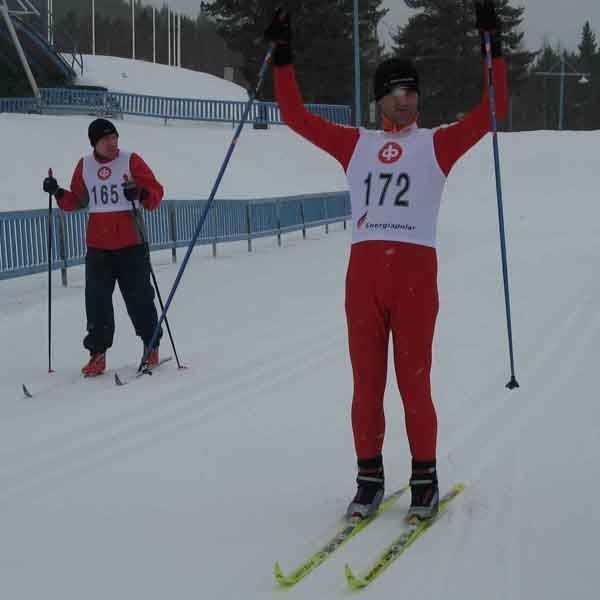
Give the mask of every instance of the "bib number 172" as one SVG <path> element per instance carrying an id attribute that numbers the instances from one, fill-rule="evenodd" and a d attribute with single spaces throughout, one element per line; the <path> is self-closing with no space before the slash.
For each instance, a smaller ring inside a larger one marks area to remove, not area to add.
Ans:
<path id="1" fill-rule="evenodd" d="M 409 201 L 405 197 L 410 188 L 410 179 L 407 173 L 400 173 L 395 180 L 394 185 L 391 192 L 395 194 L 394 206 L 409 207 Z M 378 205 L 381 206 L 385 203 L 390 186 L 395 177 L 395 173 L 379 173 L 379 179 L 382 184 Z M 365 201 L 366 207 L 370 205 L 373 178 L 373 174 L 369 173 L 368 177 L 364 181 L 366 187 L 365 196 Z"/>

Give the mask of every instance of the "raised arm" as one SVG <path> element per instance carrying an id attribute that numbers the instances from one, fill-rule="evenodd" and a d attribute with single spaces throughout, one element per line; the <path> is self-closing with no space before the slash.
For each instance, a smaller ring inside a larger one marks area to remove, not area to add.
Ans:
<path id="1" fill-rule="evenodd" d="M 491 129 L 491 120 L 489 100 L 489 87 L 487 81 L 487 68 L 485 76 L 486 85 L 482 101 L 460 121 L 449 126 L 438 129 L 434 135 L 434 144 L 437 160 L 443 172 L 448 175 L 455 163 Z M 497 119 L 501 120 L 506 115 L 508 102 L 507 70 L 505 61 L 500 57 L 493 60 L 493 71 L 495 90 Z"/>
<path id="2" fill-rule="evenodd" d="M 439 165 L 447 176 L 454 164 L 491 129 L 490 95 L 488 71 L 486 66 L 484 76 L 485 86 L 483 98 L 480 104 L 476 107 L 462 120 L 448 127 L 439 129 L 434 135 L 434 142 L 436 155 Z M 485 46 L 485 32 L 490 35 L 492 62 L 492 68 L 496 105 L 496 116 L 500 121 L 507 113 L 508 97 L 507 70 L 505 62 L 502 58 L 502 46 L 501 25 L 493 0 L 475 1 L 476 26 L 480 34 L 481 44 L 481 54 L 485 61 L 487 54 Z"/>
<path id="3" fill-rule="evenodd" d="M 310 113 L 304 105 L 296 79 L 291 46 L 291 26 L 289 13 L 283 13 L 277 9 L 270 25 L 265 32 L 265 39 L 276 46 L 273 55 L 276 100 L 279 105 L 283 121 L 297 133 L 337 159 L 346 171 L 359 137 L 359 129 L 352 127 L 347 127 L 336 124 Z"/>

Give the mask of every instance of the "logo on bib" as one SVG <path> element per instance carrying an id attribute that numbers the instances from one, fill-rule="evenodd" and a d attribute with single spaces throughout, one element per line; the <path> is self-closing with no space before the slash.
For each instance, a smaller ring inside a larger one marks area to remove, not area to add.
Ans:
<path id="1" fill-rule="evenodd" d="M 105 166 L 103 166 L 98 170 L 97 175 L 100 180 L 104 181 L 108 180 L 111 176 L 112 172 L 110 168 Z"/>
<path id="2" fill-rule="evenodd" d="M 364 228 L 367 222 L 368 212 L 367 210 L 363 216 L 359 218 L 356 225 L 359 230 Z"/>
<path id="3" fill-rule="evenodd" d="M 391 164 L 397 162 L 401 157 L 403 152 L 402 148 L 398 143 L 394 142 L 388 142 L 383 146 L 379 152 L 378 157 L 381 162 L 387 164 Z"/>

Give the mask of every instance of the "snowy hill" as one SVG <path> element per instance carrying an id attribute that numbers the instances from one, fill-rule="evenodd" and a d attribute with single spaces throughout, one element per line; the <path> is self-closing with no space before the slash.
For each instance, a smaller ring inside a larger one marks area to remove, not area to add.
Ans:
<path id="1" fill-rule="evenodd" d="M 96 55 L 83 55 L 84 73 L 75 81 L 79 85 L 100 85 L 114 91 L 138 94 L 185 98 L 195 98 L 245 101 L 249 98 L 246 90 L 238 85 L 212 75 L 184 68 L 124 58 Z"/>
<path id="2" fill-rule="evenodd" d="M 271 573 L 276 559 L 287 572 L 333 533 L 354 490 L 355 465 L 350 424 L 351 381 L 344 316 L 344 281 L 349 235 L 336 226 L 329 235 L 314 229 L 305 242 L 296 234 L 285 236 L 282 249 L 271 238 L 259 241 L 250 255 L 243 244 L 222 245 L 217 260 L 204 247 L 195 252 L 169 314 L 179 354 L 190 369 L 178 372 L 171 363 L 152 376 L 118 389 L 111 380 L 115 369 L 125 375 L 132 373 L 141 352 L 118 292 L 115 296 L 118 335 L 107 359 L 112 372 L 95 380 L 82 380 L 83 270 L 72 269 L 68 289 L 54 279 L 53 374 L 47 374 L 45 275 L 0 282 L 0 360 L 4 370 L 0 388 L 0 590 L 10 600 L 76 600 L 193 598 L 263 600 L 282 598 Z M 440 225 L 440 311 L 435 343 L 433 390 L 439 418 L 439 472 L 442 491 L 461 480 L 468 486 L 444 517 L 359 597 L 367 599 L 458 600 L 596 600 L 600 584 L 596 555 L 600 520 L 595 509 L 600 432 L 596 371 L 600 353 L 599 297 L 600 217 L 596 175 L 599 132 L 503 134 L 501 144 L 518 389 L 509 393 L 505 321 L 499 261 L 496 204 L 490 139 L 482 140 L 451 173 L 444 197 Z M 229 173 L 230 190 L 254 189 L 266 196 L 311 185 L 313 177 L 327 190 L 344 180 L 335 165 L 282 129 L 244 135 L 247 147 Z M 360 573 L 401 528 L 405 498 L 285 595 L 296 600 L 348 598 L 343 569 L 346 562 Z M 386 477 L 389 491 L 406 483 L 410 466 L 401 407 L 391 367 L 387 392 Z M 86 122 L 75 118 L 1 117 L 0 124 L 54 139 L 54 159 L 61 157 L 63 136 L 73 141 Z M 179 171 L 182 188 L 197 185 L 202 161 L 219 152 L 207 145 Z M 178 270 L 167 253 L 154 253 L 152 261 L 165 296 Z M 283 183 L 270 162 L 252 156 L 259 138 L 275 159 L 297 162 Z M 125 122 L 123 138 L 158 139 L 146 124 Z M 166 127 L 164 137 L 176 130 L 201 142 L 208 127 Z M 171 173 L 171 149 L 151 156 L 157 171 Z M 21 197 L 23 180 L 8 174 L 8 196 Z M 32 153 L 29 170 L 43 171 L 48 155 Z M 1 164 L 14 166 L 15 147 L 1 147 Z M 21 383 L 26 382 L 35 398 L 23 399 Z M 166 337 L 160 351 L 171 353 Z"/>

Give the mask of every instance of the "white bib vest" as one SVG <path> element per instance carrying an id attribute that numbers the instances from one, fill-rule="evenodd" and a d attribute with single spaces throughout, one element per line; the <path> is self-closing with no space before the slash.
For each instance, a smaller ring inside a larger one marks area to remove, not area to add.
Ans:
<path id="1" fill-rule="evenodd" d="M 446 178 L 436 159 L 433 141 L 433 130 L 419 128 L 415 126 L 405 132 L 391 133 L 361 129 L 359 138 L 347 170 L 347 177 L 350 189 L 353 227 L 352 243 L 373 240 L 400 241 L 436 247 L 438 214 Z"/>
<path id="2" fill-rule="evenodd" d="M 131 180 L 131 175 L 129 167 L 131 153 L 120 151 L 118 156 L 112 161 L 104 163 L 98 162 L 93 155 L 84 156 L 83 167 L 83 179 L 88 191 L 89 199 L 88 209 L 90 213 L 103 213 L 123 211 L 132 211 L 132 203 L 126 199 L 122 187 L 125 174 Z"/>

